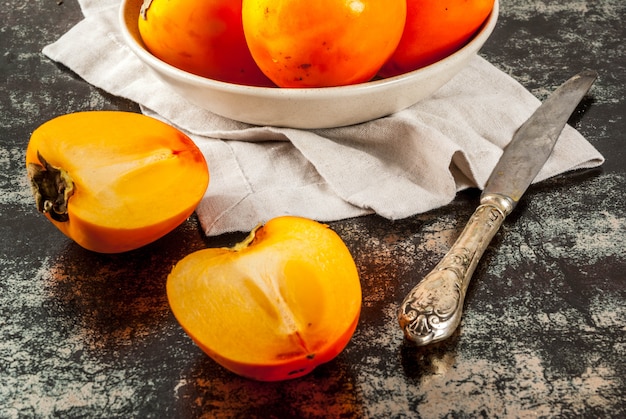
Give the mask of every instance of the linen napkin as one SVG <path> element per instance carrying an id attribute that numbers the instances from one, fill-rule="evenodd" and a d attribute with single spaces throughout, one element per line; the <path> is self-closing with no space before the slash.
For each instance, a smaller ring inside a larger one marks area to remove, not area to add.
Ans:
<path id="1" fill-rule="evenodd" d="M 259 223 L 279 215 L 292 214 L 323 221 L 330 221 L 374 213 L 390 219 L 400 219 L 451 203 L 458 191 L 470 187 L 483 188 L 489 175 L 515 131 L 539 105 L 539 100 L 510 77 L 479 56 L 431 97 L 393 115 L 353 126 L 329 129 L 309 130 L 254 126 L 224 118 L 190 104 L 157 79 L 122 41 L 117 18 L 120 0 L 79 0 L 85 18 L 54 43 L 45 47 L 42 52 L 50 58 L 67 66 L 86 81 L 112 94 L 138 102 L 143 113 L 165 121 L 187 133 L 203 152 L 209 165 L 211 177 L 209 188 L 196 211 L 206 235 L 249 230 Z M 556 145 L 552 155 L 537 177 L 536 182 L 572 169 L 595 167 L 603 163 L 604 157 L 574 129 L 567 125 Z"/>

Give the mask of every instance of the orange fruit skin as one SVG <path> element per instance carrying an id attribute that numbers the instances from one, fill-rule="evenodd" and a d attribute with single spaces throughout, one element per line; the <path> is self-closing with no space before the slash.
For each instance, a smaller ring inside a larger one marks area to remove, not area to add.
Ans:
<path id="1" fill-rule="evenodd" d="M 274 85 L 260 70 L 251 56 L 244 37 L 241 19 L 241 0 L 152 0 L 144 14 L 139 16 L 138 25 L 139 31 L 146 48 L 159 59 L 175 67 L 197 75 L 225 82 L 247 85 L 269 87 Z"/>
<path id="2" fill-rule="evenodd" d="M 60 231 L 86 249 L 101 253 L 119 253 L 139 248 L 158 239 L 174 229 L 191 215 L 207 189 L 209 176 L 207 164 L 202 154 L 191 139 L 176 129 L 158 120 L 137 113 L 112 111 L 90 111 L 63 115 L 46 122 L 33 132 L 26 151 L 26 166 L 42 166 L 40 156 L 51 165 L 65 171 L 73 181 L 74 192 L 67 201 L 68 221 L 58 221 L 48 212 L 43 213 Z"/>
<path id="3" fill-rule="evenodd" d="M 347 85 L 369 81 L 393 53 L 402 35 L 406 14 L 406 0 L 318 0 L 314 1 L 296 0 L 243 0 L 242 14 L 244 34 L 253 57 L 263 72 L 280 87 L 323 87 Z"/>
<path id="4" fill-rule="evenodd" d="M 219 364 L 238 375 L 255 380 L 271 382 L 288 380 L 302 377 L 309 374 L 318 366 L 331 361 L 339 355 L 346 347 L 354 333 L 358 324 L 360 312 L 356 314 L 353 322 L 345 331 L 343 335 L 338 336 L 336 340 L 324 347 L 319 347 L 314 354 L 304 354 L 294 355 L 284 360 L 262 364 L 244 363 L 224 357 L 196 339 L 191 338 L 202 350 Z M 184 329 L 186 333 L 192 336 L 189 330 Z"/>
<path id="5" fill-rule="evenodd" d="M 392 55 L 379 72 L 380 77 L 390 77 L 409 72 L 436 62 L 458 50 L 468 42 L 488 17 L 494 5 L 494 0 L 407 0 L 407 14 L 404 32 L 398 46 Z"/>
<path id="6" fill-rule="evenodd" d="M 209 248 L 192 253 L 177 263 L 167 279 L 167 296 L 172 311 L 183 329 L 204 352 L 219 364 L 238 375 L 260 381 L 280 381 L 304 376 L 321 364 L 328 362 L 340 354 L 349 342 L 357 326 L 361 308 L 361 288 L 357 270 L 349 251 L 339 236 L 325 225 L 301 217 L 285 216 L 272 219 L 251 233 L 246 240 L 232 248 Z"/>

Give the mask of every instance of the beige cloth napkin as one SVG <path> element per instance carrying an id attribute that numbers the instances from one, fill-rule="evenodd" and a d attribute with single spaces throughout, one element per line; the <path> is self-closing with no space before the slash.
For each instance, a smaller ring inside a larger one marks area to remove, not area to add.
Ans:
<path id="1" fill-rule="evenodd" d="M 159 81 L 124 44 L 119 32 L 117 17 L 120 0 L 79 0 L 85 18 L 53 44 L 44 47 L 44 54 L 68 67 L 88 82 L 110 93 L 139 103 L 143 112 L 172 124 L 190 135 L 202 150 L 210 166 L 211 180 L 207 193 L 196 211 L 207 235 L 215 235 L 232 231 L 246 231 L 275 216 L 286 214 L 300 215 L 322 221 L 330 221 L 372 213 L 391 219 L 399 219 L 445 205 L 453 200 L 457 191 L 469 187 L 482 187 L 514 132 L 540 103 L 536 98 L 510 77 L 479 57 L 430 98 L 394 115 L 350 127 L 316 130 L 304 130 L 252 126 L 221 117 L 191 105 Z M 562 134 L 551 157 L 538 176 L 537 181 L 574 169 L 598 166 L 605 160 L 577 131 L 568 126 Z"/>

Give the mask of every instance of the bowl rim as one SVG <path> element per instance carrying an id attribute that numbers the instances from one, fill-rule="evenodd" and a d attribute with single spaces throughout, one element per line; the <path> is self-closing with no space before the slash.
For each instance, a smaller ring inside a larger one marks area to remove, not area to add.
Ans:
<path id="1" fill-rule="evenodd" d="M 455 52 L 436 62 L 409 72 L 394 76 L 356 84 L 326 87 L 308 88 L 288 88 L 255 86 L 231 83 L 208 78 L 190 73 L 173 66 L 161 60 L 149 52 L 142 43 L 137 30 L 137 36 L 133 35 L 128 26 L 129 11 L 127 10 L 131 2 L 141 3 L 142 0 L 122 0 L 118 15 L 121 33 L 125 42 L 134 53 L 143 61 L 174 79 L 198 86 L 204 86 L 211 89 L 229 93 L 248 94 L 270 98 L 282 97 L 316 99 L 314 98 L 332 97 L 343 94 L 359 94 L 368 91 L 385 89 L 394 84 L 413 83 L 415 79 L 427 77 L 430 73 L 440 71 L 441 66 L 450 65 L 468 54 L 476 53 L 487 40 L 495 28 L 499 13 L 499 0 L 494 0 L 494 5 L 489 15 L 469 42 Z M 136 14 L 131 21 L 136 21 L 139 16 L 139 9 Z"/>

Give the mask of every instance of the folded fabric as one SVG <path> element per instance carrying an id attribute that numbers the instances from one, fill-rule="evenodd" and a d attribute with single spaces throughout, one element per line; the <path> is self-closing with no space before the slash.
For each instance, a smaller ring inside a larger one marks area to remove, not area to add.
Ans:
<path id="1" fill-rule="evenodd" d="M 539 105 L 539 100 L 509 76 L 478 56 L 462 71 L 431 97 L 393 115 L 353 126 L 329 129 L 309 130 L 253 126 L 224 118 L 190 104 L 153 75 L 122 41 L 117 18 L 120 0 L 79 0 L 85 18 L 53 44 L 46 46 L 43 51 L 48 57 L 65 65 L 89 83 L 110 93 L 137 102 L 145 114 L 161 119 L 187 133 L 202 150 L 210 167 L 211 179 L 207 192 L 196 212 L 207 235 L 249 230 L 259 223 L 279 215 L 290 214 L 303 216 L 322 221 L 330 221 L 374 213 L 390 219 L 400 219 L 445 205 L 452 201 L 459 190 L 470 187 L 482 188 L 505 147 L 517 129 Z M 605 161 L 601 154 L 573 128 L 567 125 L 559 139 L 552 155 L 537 177 L 536 182 L 573 169 L 596 167 Z"/>

